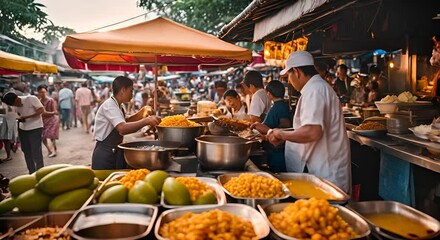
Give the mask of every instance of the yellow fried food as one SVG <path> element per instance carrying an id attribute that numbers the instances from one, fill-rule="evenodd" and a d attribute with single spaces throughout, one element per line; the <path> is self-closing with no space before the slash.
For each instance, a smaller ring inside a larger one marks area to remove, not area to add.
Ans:
<path id="1" fill-rule="evenodd" d="M 374 121 L 369 121 L 371 122 L 366 122 L 361 124 L 353 129 L 357 130 L 385 130 L 386 128 L 387 127 L 378 122 Z"/>
<path id="2" fill-rule="evenodd" d="M 185 240 L 199 240 L 220 239 L 224 240 L 231 239 L 239 239 L 244 240 L 253 239 L 257 239 L 254 229 L 250 221 L 241 218 L 227 212 L 216 209 L 197 214 L 189 212 L 177 219 L 161 226 L 159 231 L 161 236 L 174 240 L 174 239 Z"/>
<path id="3" fill-rule="evenodd" d="M 145 176 L 150 172 L 148 169 L 138 169 L 136 170 L 132 170 L 130 171 L 124 176 L 119 180 L 126 188 L 131 189 L 134 185 L 137 180 L 144 180 Z"/>
<path id="4" fill-rule="evenodd" d="M 175 116 L 170 116 L 164 117 L 159 125 L 159 126 L 170 127 L 191 127 L 200 126 L 200 125 L 193 121 L 191 121 L 185 118 L 185 116 L 181 115 L 173 115 Z"/>
<path id="5" fill-rule="evenodd" d="M 338 209 L 331 206 L 326 200 L 320 199 L 312 198 L 308 200 L 298 200 L 294 203 L 290 204 L 279 213 L 270 213 L 269 220 L 276 229 L 286 235 L 289 236 L 300 239 L 321 239 L 336 240 L 349 239 L 354 237 L 357 235 L 354 231 L 338 214 Z"/>
<path id="6" fill-rule="evenodd" d="M 234 177 L 229 180 L 224 186 L 232 195 L 240 197 L 255 198 L 278 198 L 284 196 L 283 185 L 278 179 L 274 179 L 250 173 L 242 173 L 238 177 Z"/>
<path id="7" fill-rule="evenodd" d="M 208 185 L 194 177 L 177 177 L 176 180 L 182 183 L 186 186 L 190 193 L 190 195 L 191 201 L 195 201 L 198 197 L 210 191 L 213 192 L 213 189 L 208 186 Z"/>
<path id="8" fill-rule="evenodd" d="M 244 120 L 240 120 L 234 119 L 227 117 L 222 116 L 220 117 L 219 117 L 217 122 L 216 123 L 222 127 L 232 130 L 237 131 L 241 131 L 247 129 L 250 125 L 250 123 L 248 121 Z"/>

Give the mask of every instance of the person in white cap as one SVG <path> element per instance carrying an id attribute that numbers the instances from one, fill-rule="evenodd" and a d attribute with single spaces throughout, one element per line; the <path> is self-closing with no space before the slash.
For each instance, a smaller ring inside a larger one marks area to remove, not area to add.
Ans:
<path id="1" fill-rule="evenodd" d="M 312 174 L 323 178 L 333 183 L 344 191 L 349 192 L 351 183 L 350 147 L 348 138 L 346 133 L 344 120 L 342 110 L 339 99 L 335 92 L 328 83 L 319 76 L 314 66 L 314 61 L 312 55 L 305 51 L 296 51 L 290 55 L 287 60 L 285 69 L 281 71 L 281 75 L 288 75 L 288 81 L 296 90 L 301 92 L 301 96 L 297 102 L 296 111 L 293 120 L 293 125 L 294 131 L 284 131 L 281 129 L 273 129 L 267 133 L 267 138 L 274 146 L 286 142 L 285 149 L 286 168 L 288 172 L 308 172 Z"/>

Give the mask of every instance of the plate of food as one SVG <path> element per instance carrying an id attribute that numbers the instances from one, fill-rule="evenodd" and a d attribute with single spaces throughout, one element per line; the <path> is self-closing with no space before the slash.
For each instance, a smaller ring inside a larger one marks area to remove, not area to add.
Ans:
<path id="1" fill-rule="evenodd" d="M 408 129 L 417 137 L 422 139 L 429 140 L 429 135 L 431 132 L 431 125 L 422 125 L 424 124 L 413 127 Z"/>
<path id="2" fill-rule="evenodd" d="M 385 135 L 387 133 L 386 126 L 379 122 L 375 121 L 368 121 L 370 122 L 365 122 L 356 127 L 351 130 L 354 132 L 362 136 L 371 137 L 377 137 Z"/>

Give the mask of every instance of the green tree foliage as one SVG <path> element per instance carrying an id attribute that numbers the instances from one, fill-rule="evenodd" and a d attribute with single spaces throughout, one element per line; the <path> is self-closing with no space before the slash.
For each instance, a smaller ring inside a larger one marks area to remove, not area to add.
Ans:
<path id="1" fill-rule="evenodd" d="M 75 33 L 72 29 L 56 26 L 49 20 L 47 15 L 42 9 L 46 7 L 43 4 L 37 3 L 33 0 L 0 0 L 0 34 L 2 34 L 17 39 L 27 39 L 25 35 L 24 37 L 20 31 L 21 29 L 31 29 L 38 33 L 43 33 L 44 35 L 43 41 L 47 43 L 66 34 Z"/>
<path id="2" fill-rule="evenodd" d="M 228 23 L 236 16 L 244 10 L 252 1 L 250 0 L 173 0 L 138 0 L 138 6 L 142 7 L 149 11 L 156 11 L 157 13 L 183 24 L 208 33 L 216 35 L 224 25 Z"/>

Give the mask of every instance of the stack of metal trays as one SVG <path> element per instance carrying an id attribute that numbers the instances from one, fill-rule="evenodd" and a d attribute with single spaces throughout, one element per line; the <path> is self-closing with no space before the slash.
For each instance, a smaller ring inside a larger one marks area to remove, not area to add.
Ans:
<path id="1" fill-rule="evenodd" d="M 356 202 L 348 204 L 347 207 L 355 212 L 366 220 L 373 230 L 373 234 L 380 238 L 395 239 L 437 239 L 440 235 L 440 222 L 426 214 L 406 205 L 397 202 L 389 201 L 367 201 L 365 202 Z"/>

